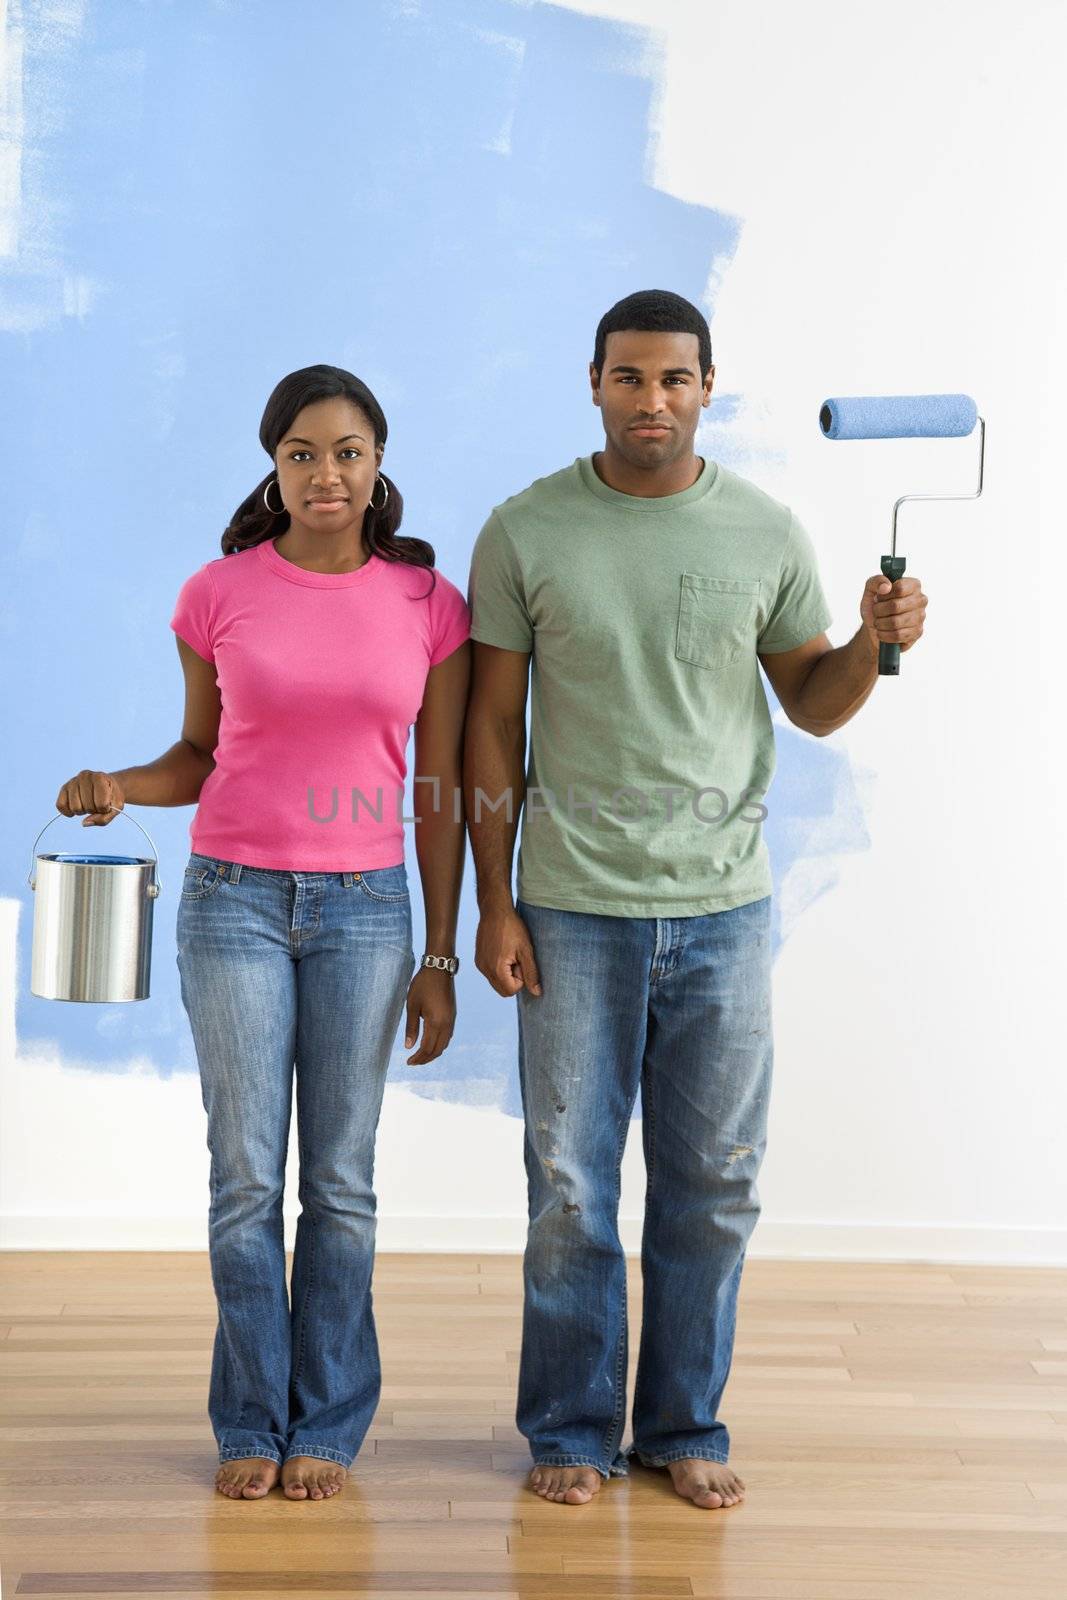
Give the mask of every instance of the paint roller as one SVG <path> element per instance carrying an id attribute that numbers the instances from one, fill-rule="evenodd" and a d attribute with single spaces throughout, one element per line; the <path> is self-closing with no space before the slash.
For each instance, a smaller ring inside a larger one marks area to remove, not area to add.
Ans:
<path id="1" fill-rule="evenodd" d="M 905 500 L 960 499 L 977 498 L 982 492 L 984 464 L 985 420 L 978 414 L 974 399 L 964 394 L 928 394 L 875 397 L 850 396 L 827 399 L 820 408 L 819 420 L 823 435 L 832 440 L 925 437 L 960 437 L 969 435 L 978 421 L 980 428 L 978 487 L 974 494 L 944 495 L 904 494 L 893 506 L 891 553 L 881 557 L 881 571 L 893 583 L 905 573 L 905 558 L 896 554 L 897 512 Z M 879 642 L 878 669 L 880 675 L 899 675 L 900 645 L 894 642 Z"/>

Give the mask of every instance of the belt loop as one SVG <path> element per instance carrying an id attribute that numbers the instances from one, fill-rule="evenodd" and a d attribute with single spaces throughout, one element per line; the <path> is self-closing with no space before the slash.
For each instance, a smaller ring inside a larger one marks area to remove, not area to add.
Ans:
<path id="1" fill-rule="evenodd" d="M 242 863 L 230 863 L 231 870 L 229 880 L 232 884 L 236 885 L 240 880 L 242 869 Z"/>
<path id="2" fill-rule="evenodd" d="M 347 888 L 352 887 L 352 873 L 349 871 L 345 871 L 341 873 L 343 886 Z"/>

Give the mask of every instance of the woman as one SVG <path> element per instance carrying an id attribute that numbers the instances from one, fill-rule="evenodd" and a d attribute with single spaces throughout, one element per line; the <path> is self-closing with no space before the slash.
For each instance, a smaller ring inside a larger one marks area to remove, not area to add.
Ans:
<path id="1" fill-rule="evenodd" d="M 378 1404 L 380 1368 L 371 1297 L 375 1223 L 374 1142 L 391 1048 L 406 1004 L 406 1048 L 424 1031 L 410 1065 L 429 1063 L 447 1047 L 455 1024 L 454 944 L 464 857 L 461 752 L 469 678 L 469 612 L 461 592 L 433 568 L 434 550 L 424 540 L 398 536 L 403 502 L 394 483 L 379 471 L 388 429 L 378 402 L 358 377 L 320 364 L 282 378 L 267 402 L 259 434 L 275 468 L 239 507 L 222 537 L 223 556 L 201 566 L 182 586 L 172 621 L 187 687 L 183 737 L 155 762 L 111 773 L 85 770 L 61 787 L 56 809 L 103 826 L 129 803 L 197 806 L 177 918 L 178 968 L 198 1058 L 211 1159 L 210 1260 L 218 1308 L 208 1409 L 221 1460 L 215 1487 L 232 1498 L 262 1497 L 279 1479 L 288 1498 L 325 1498 L 341 1488 Z M 404 851 L 403 792 L 407 736 L 415 728 L 417 854 L 426 908 L 426 953 L 416 972 Z M 288 1306 L 282 1210 L 294 1064 L 296 1069 L 301 1201 Z"/>

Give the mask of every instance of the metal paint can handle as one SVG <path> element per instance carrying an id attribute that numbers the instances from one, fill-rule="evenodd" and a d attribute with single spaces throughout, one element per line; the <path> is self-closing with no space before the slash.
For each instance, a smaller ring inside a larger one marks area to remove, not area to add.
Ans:
<path id="1" fill-rule="evenodd" d="M 144 835 L 152 849 L 156 870 L 156 880 L 147 886 L 148 897 L 155 899 L 162 892 L 162 884 L 158 877 L 158 853 L 153 841 L 145 828 L 123 807 L 118 814 L 126 816 Z M 41 829 L 31 848 L 31 866 L 27 881 L 32 891 L 36 886 L 34 874 L 36 859 L 36 847 L 43 834 L 56 820 L 60 820 L 65 814 L 58 813 Z"/>

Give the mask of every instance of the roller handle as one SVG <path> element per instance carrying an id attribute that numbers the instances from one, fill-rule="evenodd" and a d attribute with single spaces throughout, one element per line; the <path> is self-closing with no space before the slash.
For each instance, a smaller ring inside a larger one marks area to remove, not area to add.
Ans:
<path id="1" fill-rule="evenodd" d="M 899 675 L 901 648 L 897 642 L 879 642 L 878 669 L 879 675 Z M 905 557 L 901 556 L 883 555 L 880 563 L 883 574 L 893 582 L 903 576 L 905 571 Z"/>

